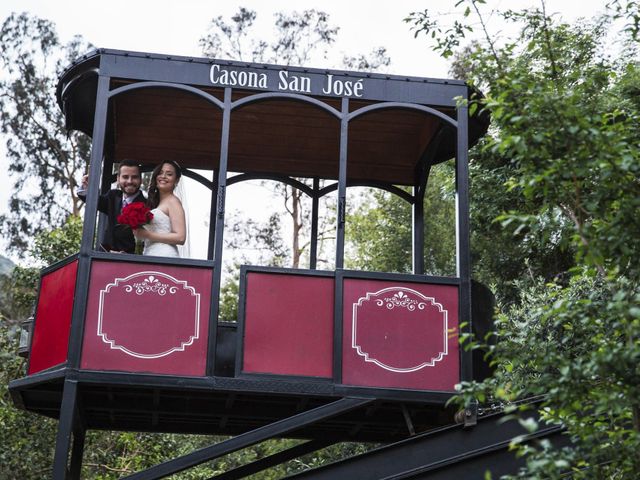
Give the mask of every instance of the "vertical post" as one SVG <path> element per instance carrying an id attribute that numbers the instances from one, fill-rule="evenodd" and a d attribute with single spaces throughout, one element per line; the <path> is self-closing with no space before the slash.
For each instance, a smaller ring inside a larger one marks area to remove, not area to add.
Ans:
<path id="1" fill-rule="evenodd" d="M 75 298 L 72 313 L 69 343 L 67 355 L 67 365 L 72 368 L 78 368 L 80 364 L 81 349 L 91 264 L 91 254 L 96 224 L 96 216 L 100 186 L 109 96 L 110 77 L 100 75 L 98 80 L 91 155 L 89 170 L 89 177 L 82 236 L 75 288 Z M 53 478 L 57 480 L 67 479 L 67 466 L 72 435 L 77 417 L 77 381 L 66 378 L 64 385 L 54 459 Z M 78 450 L 82 450 L 84 445 L 84 432 L 76 438 L 74 471 L 79 470 L 79 466 L 75 465 L 78 461 Z"/>
<path id="2" fill-rule="evenodd" d="M 93 242 L 96 223 L 96 216 L 98 201 L 104 146 L 109 95 L 109 86 L 110 78 L 100 75 L 98 81 L 90 163 L 88 188 L 86 200 L 82 236 L 75 288 L 75 296 L 72 314 L 67 361 L 68 366 L 72 368 L 79 368 L 81 349 L 91 264 L 90 254 L 93 248 Z"/>
<path id="3" fill-rule="evenodd" d="M 211 296 L 211 307 L 209 323 L 208 356 L 207 361 L 207 376 L 213 376 L 215 371 L 215 365 L 218 317 L 221 279 L 225 208 L 227 167 L 230 129 L 231 101 L 232 88 L 226 87 L 224 95 L 224 106 L 222 124 L 220 159 L 219 166 L 217 188 L 215 230 L 213 258 L 214 262 L 214 269 L 212 277 Z"/>
<path id="4" fill-rule="evenodd" d="M 106 159 L 105 157 L 104 161 L 102 174 L 101 181 L 100 193 L 108 191 L 112 182 L 111 177 L 112 172 L 113 168 L 113 163 L 112 159 Z M 99 242 L 99 238 L 103 238 L 103 234 L 107 226 L 108 219 L 106 214 L 102 212 L 98 212 L 98 216 L 97 235 L 94 235 Z"/>
<path id="5" fill-rule="evenodd" d="M 335 284 L 334 289 L 334 321 L 333 344 L 333 359 L 332 363 L 333 373 L 333 382 L 336 384 L 342 384 L 343 344 L 343 291 L 344 277 L 343 272 L 336 272 L 334 279 Z"/>
<path id="6" fill-rule="evenodd" d="M 432 162 L 436 152 L 442 140 L 443 130 L 439 129 L 435 134 L 421 157 L 419 170 L 416 174 L 415 184 L 413 190 L 413 204 L 412 208 L 413 220 L 413 274 L 424 274 L 424 200 L 431 169 Z"/>
<path id="7" fill-rule="evenodd" d="M 335 261 L 336 269 L 342 269 L 344 265 L 345 222 L 346 212 L 346 194 L 347 172 L 348 126 L 349 103 L 348 98 L 342 98 L 341 119 L 340 144 L 339 172 L 338 179 L 337 229 L 336 240 L 336 257 Z"/>
<path id="8" fill-rule="evenodd" d="M 71 460 L 69 474 L 71 480 L 80 480 L 85 438 L 85 429 L 84 425 L 81 425 L 81 418 L 76 418 L 75 426 L 73 436 L 73 444 L 71 454 Z M 79 417 L 80 413 L 78 408 L 77 416 Z"/>
<path id="9" fill-rule="evenodd" d="M 462 103 L 457 106 L 457 142 L 456 165 L 456 247 L 457 275 L 460 279 L 459 302 L 459 321 L 466 324 L 465 329 L 469 334 L 472 330 L 471 305 L 471 270 L 470 247 L 469 208 L 468 131 L 468 106 Z M 471 352 L 462 352 L 461 359 L 461 381 L 468 381 L 472 379 L 473 372 Z"/>
<path id="10" fill-rule="evenodd" d="M 66 480 L 68 477 L 68 461 L 71 442 L 71 437 L 73 432 L 76 415 L 77 387 L 77 381 L 68 379 L 64 381 L 63 396 L 61 405 L 59 422 L 56 443 L 52 478 L 55 480 Z"/>
<path id="11" fill-rule="evenodd" d="M 106 119 L 109 96 L 109 84 L 110 78 L 105 76 L 100 75 L 98 81 L 92 140 L 92 147 L 90 160 L 88 189 L 86 198 L 85 211 L 82 240 L 80 251 L 81 256 L 86 256 L 92 248 L 96 219 L 96 214 L 100 189 L 100 180 L 102 167 L 106 126 Z"/>
<path id="12" fill-rule="evenodd" d="M 413 187 L 413 203 L 412 207 L 413 233 L 413 243 L 412 256 L 413 274 L 420 275 L 424 273 L 424 205 L 425 187 L 427 186 L 418 184 Z"/>
<path id="13" fill-rule="evenodd" d="M 316 269 L 317 265 L 318 228 L 319 214 L 319 178 L 313 178 L 313 194 L 312 201 L 311 224 L 310 252 L 309 269 Z"/>
<path id="14" fill-rule="evenodd" d="M 347 160 L 348 146 L 348 125 L 349 103 L 347 98 L 343 98 L 341 112 L 340 150 L 338 184 L 337 195 L 338 193 L 337 216 L 336 249 L 336 258 L 335 260 L 336 270 L 343 268 L 344 264 L 345 225 L 346 207 Z M 337 272 L 335 278 L 334 319 L 333 360 L 333 377 L 334 383 L 338 384 L 342 383 L 342 319 L 343 275 Z"/>
<path id="15" fill-rule="evenodd" d="M 211 204 L 209 224 L 209 233 L 207 255 L 207 260 L 213 260 L 214 258 L 215 233 L 217 224 L 216 220 L 217 218 L 217 211 L 218 183 L 217 176 L 215 171 L 213 171 L 212 183 L 211 192 Z"/>

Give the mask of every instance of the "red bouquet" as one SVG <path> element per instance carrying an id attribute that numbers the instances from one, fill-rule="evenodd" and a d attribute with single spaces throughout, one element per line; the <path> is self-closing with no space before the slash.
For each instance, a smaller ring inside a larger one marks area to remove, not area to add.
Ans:
<path id="1" fill-rule="evenodd" d="M 148 223 L 153 219 L 154 215 L 144 202 L 134 202 L 127 205 L 122 209 L 122 213 L 117 218 L 117 222 L 120 224 L 129 225 L 132 229 L 136 229 L 143 225 Z"/>

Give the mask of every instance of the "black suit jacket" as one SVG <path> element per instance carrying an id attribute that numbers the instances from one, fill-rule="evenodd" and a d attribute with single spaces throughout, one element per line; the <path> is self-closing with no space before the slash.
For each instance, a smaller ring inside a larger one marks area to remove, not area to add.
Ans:
<path id="1" fill-rule="evenodd" d="M 98 210 L 107 215 L 107 221 L 100 236 L 100 242 L 102 247 L 106 250 L 124 251 L 128 253 L 135 253 L 135 239 L 129 226 L 117 224 L 117 217 L 121 214 L 123 193 L 121 190 L 113 189 L 101 195 L 98 200 Z M 146 198 L 140 190 L 131 202 L 146 202 Z"/>

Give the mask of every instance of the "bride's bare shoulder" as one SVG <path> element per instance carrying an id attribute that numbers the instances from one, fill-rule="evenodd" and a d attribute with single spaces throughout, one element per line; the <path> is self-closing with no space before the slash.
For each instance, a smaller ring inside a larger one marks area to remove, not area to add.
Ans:
<path id="1" fill-rule="evenodd" d="M 170 203 L 171 207 L 177 207 L 182 208 L 182 203 L 180 199 L 175 195 L 171 195 L 168 199 L 169 203 Z"/>

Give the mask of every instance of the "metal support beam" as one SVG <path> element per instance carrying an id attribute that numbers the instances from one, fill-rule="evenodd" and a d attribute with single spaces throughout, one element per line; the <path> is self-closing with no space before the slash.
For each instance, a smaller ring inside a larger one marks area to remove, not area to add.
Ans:
<path id="1" fill-rule="evenodd" d="M 413 273 L 417 275 L 422 275 L 424 272 L 424 200 L 425 190 L 424 186 L 417 185 L 413 189 L 413 193 L 414 201 L 412 206 L 413 240 L 412 257 Z"/>
<path id="2" fill-rule="evenodd" d="M 409 434 L 412 436 L 414 436 L 416 432 L 409 412 L 405 404 L 402 404 L 401 408 Z"/>
<path id="3" fill-rule="evenodd" d="M 80 425 L 81 422 L 77 418 L 76 424 L 76 428 L 74 428 L 73 439 L 73 444 L 71 452 L 71 458 L 69 476 L 71 480 L 80 480 L 81 476 L 81 469 L 83 456 L 86 431 L 84 427 Z"/>
<path id="4" fill-rule="evenodd" d="M 296 458 L 298 458 L 331 445 L 336 442 L 329 439 L 315 439 L 297 445 L 293 447 L 234 469 L 216 476 L 210 477 L 210 480 L 234 480 L 246 477 Z"/>
<path id="5" fill-rule="evenodd" d="M 64 383 L 63 391 L 55 450 L 53 472 L 52 478 L 55 480 L 65 480 L 69 478 L 68 463 L 72 437 L 77 417 L 77 392 L 78 388 L 77 381 L 67 379 Z"/>
<path id="6" fill-rule="evenodd" d="M 210 209 L 209 228 L 209 233 L 207 253 L 207 260 L 214 260 L 214 252 L 215 236 L 211 233 L 216 231 L 217 219 L 218 180 L 217 178 L 216 171 L 213 171 L 212 174 L 213 182 L 212 180 L 211 195 Z"/>
<path id="7" fill-rule="evenodd" d="M 466 326 L 459 333 L 472 333 L 471 300 L 471 261 L 470 246 L 469 189 L 468 142 L 468 108 L 464 104 L 457 107 L 458 128 L 457 133 L 456 169 L 456 245 L 457 275 L 460 279 L 459 296 L 459 322 Z M 471 351 L 461 352 L 460 381 L 471 381 L 473 377 L 473 363 Z"/>
<path id="8" fill-rule="evenodd" d="M 124 478 L 130 480 L 155 480 L 174 474 L 203 463 L 274 437 L 282 436 L 305 426 L 364 406 L 374 401 L 373 399 L 345 398 L 253 430 L 227 440 L 193 452 L 189 454 L 155 466 Z"/>
<path id="9" fill-rule="evenodd" d="M 93 249 L 96 224 L 96 215 L 100 190 L 100 180 L 105 140 L 108 105 L 109 77 L 100 76 L 98 80 L 90 165 L 89 170 L 89 176 L 82 235 L 75 287 L 75 295 L 73 307 L 67 357 L 67 367 L 79 368 L 82 345 L 91 263 L 90 253 Z M 103 176 L 111 174 L 107 173 L 102 172 Z"/>
<path id="10" fill-rule="evenodd" d="M 313 182 L 312 210 L 311 215 L 311 230 L 309 264 L 309 269 L 316 269 L 317 265 L 318 230 L 319 212 L 319 179 L 314 177 Z"/>
<path id="11" fill-rule="evenodd" d="M 416 180 L 413 189 L 413 201 L 412 205 L 413 225 L 413 273 L 419 275 L 424 274 L 424 200 L 426 194 L 426 190 L 433 160 L 443 139 L 446 127 L 440 127 L 440 129 L 436 132 L 423 153 L 417 166 L 415 176 Z"/>
<path id="12" fill-rule="evenodd" d="M 349 102 L 347 98 L 342 98 L 342 112 L 340 138 L 339 176 L 338 185 L 337 212 L 336 252 L 335 265 L 336 270 L 343 268 L 344 264 L 345 228 L 346 214 L 346 196 L 347 174 L 348 136 L 348 126 Z"/>
<path id="13" fill-rule="evenodd" d="M 541 423 L 540 429 L 531 436 L 516 417 L 505 421 L 505 414 L 499 413 L 482 418 L 475 427 L 466 429 L 461 424 L 432 431 L 349 458 L 342 461 L 307 471 L 287 478 L 322 480 L 347 479 L 370 480 L 384 479 L 389 480 L 433 478 L 443 479 L 458 478 L 463 479 L 480 478 L 486 470 L 491 470 L 494 475 L 494 468 L 498 467 L 503 474 L 509 473 L 516 474 L 521 461 L 509 448 L 511 440 L 521 435 L 526 442 L 543 437 L 562 444 L 570 439 L 562 434 L 563 426 Z M 530 411 L 525 416 L 540 419 L 536 411 Z M 495 454 L 500 454 L 501 463 L 495 462 Z M 451 473 L 455 470 L 462 473 L 456 476 Z"/>
<path id="14" fill-rule="evenodd" d="M 231 105 L 232 89 L 227 87 L 224 93 L 224 106 L 222 122 L 221 142 L 216 197 L 215 201 L 212 200 L 212 208 L 215 204 L 215 230 L 213 250 L 214 269 L 212 274 L 211 297 L 211 307 L 209 321 L 209 333 L 207 353 L 207 375 L 211 376 L 215 375 L 215 365 L 217 342 L 217 330 L 222 269 L 222 256 L 224 241 L 224 233 L 226 194 L 226 184 L 231 117 Z"/>

